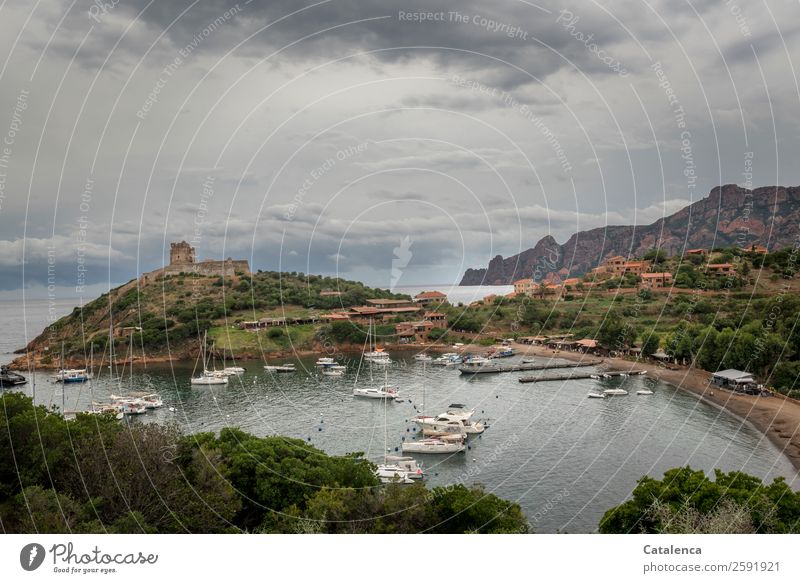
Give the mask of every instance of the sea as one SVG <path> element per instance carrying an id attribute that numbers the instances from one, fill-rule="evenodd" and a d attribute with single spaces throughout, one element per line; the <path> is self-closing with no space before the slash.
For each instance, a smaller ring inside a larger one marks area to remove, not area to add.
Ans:
<path id="1" fill-rule="evenodd" d="M 411 351 L 392 351 L 393 365 L 373 368 L 360 362 L 359 354 L 329 354 L 348 367 L 344 377 L 320 376 L 313 356 L 270 360 L 270 365 L 293 361 L 299 370 L 292 374 L 266 373 L 258 360 L 241 362 L 247 371 L 224 386 L 191 386 L 194 362 L 146 363 L 124 372 L 124 380 L 112 380 L 104 366 L 91 383 L 63 385 L 52 382 L 52 371 L 38 371 L 22 389 L 39 403 L 72 411 L 88 409 L 92 401 L 105 401 L 109 395 L 135 391 L 159 392 L 166 406 L 142 416 L 127 418 L 124 423 L 176 423 L 187 433 L 218 430 L 231 425 L 258 435 L 288 435 L 335 455 L 359 451 L 378 463 L 386 453 L 399 454 L 403 443 L 419 436 L 411 418 L 420 413 L 438 414 L 456 402 L 474 409 L 487 428 L 483 435 L 471 437 L 465 454 L 415 456 L 424 464 L 428 486 L 481 484 L 489 491 L 520 504 L 535 532 L 594 533 L 605 510 L 627 500 L 641 475 L 660 477 L 666 469 L 687 465 L 710 472 L 716 467 L 726 471 L 741 470 L 769 481 L 783 475 L 794 489 L 800 488 L 800 476 L 779 450 L 752 426 L 667 384 L 656 384 L 652 396 L 637 396 L 636 391 L 644 386 L 644 377 L 560 381 L 524 384 L 517 381 L 524 373 L 463 376 L 454 368 L 437 367 L 416 362 Z M 54 308 L 47 300 L 26 302 L 0 301 L 0 315 L 5 333 L 0 337 L 3 359 L 42 329 L 56 313 L 67 314 L 74 307 L 66 301 Z M 378 386 L 386 382 L 398 386 L 402 402 L 353 398 L 353 386 Z M 429 285 L 423 288 L 444 291 L 454 301 L 466 301 L 499 291 L 493 286 L 455 292 Z M 623 386 L 629 395 L 603 399 L 587 399 L 587 392 Z"/>

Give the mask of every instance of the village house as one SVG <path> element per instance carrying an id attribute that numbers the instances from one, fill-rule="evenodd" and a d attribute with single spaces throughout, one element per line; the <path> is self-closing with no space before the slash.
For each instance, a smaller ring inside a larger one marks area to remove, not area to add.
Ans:
<path id="1" fill-rule="evenodd" d="M 395 299 L 367 299 L 366 304 L 371 307 L 381 309 L 387 309 L 407 307 L 414 307 L 414 304 L 412 300 Z"/>
<path id="2" fill-rule="evenodd" d="M 515 281 L 513 284 L 514 286 L 514 292 L 518 295 L 532 295 L 534 291 L 534 283 L 533 279 L 529 278 L 526 278 Z"/>
<path id="3" fill-rule="evenodd" d="M 623 274 L 631 274 L 640 275 L 644 273 L 649 269 L 650 265 L 650 261 L 639 261 L 637 262 L 628 262 L 624 264 L 623 269 Z"/>
<path id="4" fill-rule="evenodd" d="M 659 272 L 655 273 L 645 273 L 641 275 L 641 281 L 639 285 L 640 288 L 649 289 L 663 288 L 670 287 L 672 283 L 672 274 L 667 272 Z"/>
<path id="5" fill-rule="evenodd" d="M 768 253 L 768 248 L 760 245 L 752 244 L 748 250 L 753 253 L 766 254 Z"/>
<path id="6" fill-rule="evenodd" d="M 627 262 L 627 258 L 620 256 L 616 256 L 606 260 L 606 261 L 603 267 L 605 272 L 610 273 L 617 275 L 624 273 L 624 266 Z"/>
<path id="7" fill-rule="evenodd" d="M 424 291 L 414 296 L 413 301 L 418 304 L 425 306 L 434 305 L 440 305 L 447 302 L 447 295 L 438 291 Z"/>
<path id="8" fill-rule="evenodd" d="M 731 275 L 735 273 L 734 266 L 729 263 L 719 263 L 717 264 L 707 264 L 706 270 L 709 274 L 714 275 Z"/>
<path id="9" fill-rule="evenodd" d="M 699 248 L 697 249 L 691 249 L 686 251 L 684 255 L 692 255 L 703 256 L 707 255 L 707 250 L 705 249 Z"/>
<path id="10" fill-rule="evenodd" d="M 327 290 L 323 290 L 319 292 L 320 297 L 339 297 L 343 294 L 342 293 L 341 291 Z"/>
<path id="11" fill-rule="evenodd" d="M 442 328 L 447 328 L 448 326 L 447 316 L 443 313 L 432 311 L 428 311 L 423 315 L 423 320 L 433 323 L 435 327 Z"/>
<path id="12" fill-rule="evenodd" d="M 427 342 L 430 331 L 435 327 L 433 322 L 423 320 L 416 322 L 404 322 L 396 324 L 395 329 L 395 333 L 400 343 L 407 343 L 411 342 L 422 343 Z"/>

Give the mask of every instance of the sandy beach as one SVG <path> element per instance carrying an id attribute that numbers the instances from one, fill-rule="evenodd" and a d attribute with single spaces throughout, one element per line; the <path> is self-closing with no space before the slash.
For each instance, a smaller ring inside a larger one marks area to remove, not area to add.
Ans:
<path id="1" fill-rule="evenodd" d="M 709 385 L 711 380 L 711 373 L 695 368 L 673 366 L 673 369 L 667 369 L 658 363 L 637 361 L 618 358 L 603 358 L 604 363 L 608 368 L 618 370 L 647 370 L 646 376 L 672 385 L 692 393 L 702 400 L 720 408 L 742 420 L 750 423 L 770 439 L 792 463 L 794 467 L 800 470 L 800 403 L 776 393 L 770 397 L 763 397 L 740 394 Z M 556 351 L 542 347 L 515 343 L 514 348 L 522 355 L 559 358 L 575 361 L 597 358 L 595 356 L 566 351 Z"/>

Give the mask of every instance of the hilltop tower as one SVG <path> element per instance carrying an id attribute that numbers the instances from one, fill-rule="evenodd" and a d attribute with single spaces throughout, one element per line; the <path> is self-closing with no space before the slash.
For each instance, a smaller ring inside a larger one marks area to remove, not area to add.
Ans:
<path id="1" fill-rule="evenodd" d="M 170 258 L 170 265 L 192 264 L 195 263 L 195 248 L 185 241 L 182 241 L 178 243 L 171 243 Z"/>

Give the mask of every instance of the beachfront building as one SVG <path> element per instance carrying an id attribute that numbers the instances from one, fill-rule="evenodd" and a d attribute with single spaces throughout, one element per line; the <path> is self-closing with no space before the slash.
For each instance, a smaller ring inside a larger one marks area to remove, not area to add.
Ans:
<path id="1" fill-rule="evenodd" d="M 413 297 L 413 302 L 425 306 L 447 304 L 447 295 L 438 291 L 424 291 Z"/>
<path id="2" fill-rule="evenodd" d="M 757 386 L 756 382 L 752 374 L 745 371 L 734 369 L 728 369 L 716 372 L 712 374 L 712 383 L 717 386 L 739 392 L 752 392 Z"/>
<path id="3" fill-rule="evenodd" d="M 641 280 L 639 287 L 645 289 L 667 288 L 671 286 L 672 282 L 672 274 L 667 272 L 659 272 L 657 273 L 644 273 L 640 276 Z"/>
<path id="4" fill-rule="evenodd" d="M 514 287 L 514 292 L 518 295 L 524 295 L 529 296 L 534 294 L 535 285 L 533 279 L 529 278 L 525 278 L 516 281 L 513 283 Z"/>

